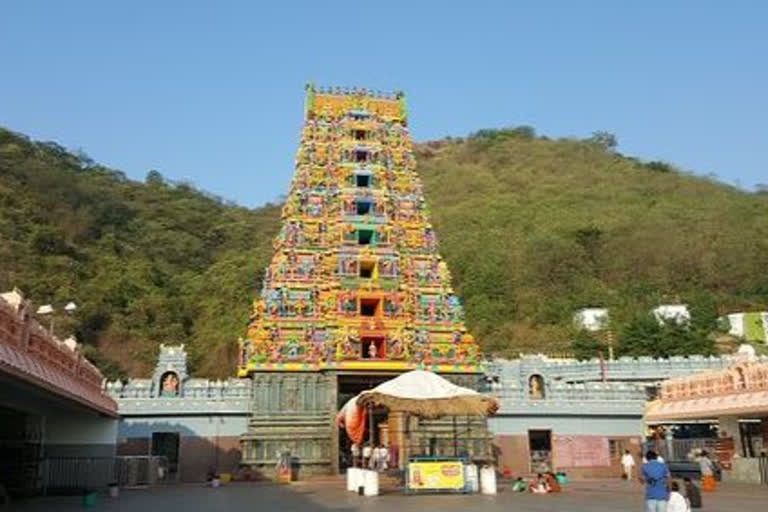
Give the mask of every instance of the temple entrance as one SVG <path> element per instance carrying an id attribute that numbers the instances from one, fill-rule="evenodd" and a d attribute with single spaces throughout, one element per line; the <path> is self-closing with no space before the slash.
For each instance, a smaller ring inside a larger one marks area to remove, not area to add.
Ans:
<path id="1" fill-rule="evenodd" d="M 552 471 L 552 455 L 551 430 L 528 430 L 529 443 L 530 465 L 531 473 L 542 473 Z"/>
<path id="2" fill-rule="evenodd" d="M 349 400 L 363 391 L 373 388 L 394 377 L 394 375 L 339 375 L 338 380 L 338 393 L 337 410 L 341 409 Z M 388 445 L 387 424 L 388 416 L 387 409 L 373 409 L 374 438 L 373 440 L 375 445 L 381 444 Z M 343 429 L 339 429 L 338 433 L 339 449 L 338 457 L 339 471 L 342 473 L 354 463 L 351 448 L 352 443 Z M 370 420 L 366 415 L 366 431 L 364 439 L 364 446 L 369 444 L 369 430 Z"/>
<path id="3" fill-rule="evenodd" d="M 175 480 L 178 473 L 179 459 L 179 434 L 174 432 L 154 432 L 152 435 L 152 455 L 166 457 L 168 464 L 169 480 Z"/>

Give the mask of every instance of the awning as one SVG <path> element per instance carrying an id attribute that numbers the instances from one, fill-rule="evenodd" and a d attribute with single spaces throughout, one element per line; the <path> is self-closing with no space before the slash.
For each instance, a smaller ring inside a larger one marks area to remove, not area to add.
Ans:
<path id="1" fill-rule="evenodd" d="M 659 400 L 651 402 L 646 406 L 645 421 L 660 421 L 709 418 L 721 416 L 734 415 L 746 416 L 755 415 L 768 415 L 768 391 L 756 391 L 707 397 L 667 401 Z"/>
<path id="2" fill-rule="evenodd" d="M 385 407 L 391 411 L 404 412 L 427 418 L 435 418 L 443 416 L 460 415 L 486 416 L 495 414 L 499 406 L 495 398 L 481 394 L 474 390 L 456 385 L 444 378 L 430 371 L 414 370 L 359 394 L 356 402 L 358 406 L 364 407 L 369 405 Z"/>

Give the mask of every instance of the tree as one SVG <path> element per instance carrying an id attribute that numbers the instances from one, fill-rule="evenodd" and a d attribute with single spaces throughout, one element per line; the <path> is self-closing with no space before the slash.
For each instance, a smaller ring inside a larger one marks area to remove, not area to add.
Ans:
<path id="1" fill-rule="evenodd" d="M 599 146 L 608 151 L 613 151 L 618 145 L 618 141 L 615 135 L 609 132 L 605 131 L 594 131 L 588 141 L 591 143 Z"/>
<path id="2" fill-rule="evenodd" d="M 592 333 L 584 329 L 579 329 L 573 336 L 569 345 L 569 348 L 575 358 L 579 360 L 586 360 L 598 357 L 599 352 L 604 351 L 605 345 Z"/>
<path id="3" fill-rule="evenodd" d="M 145 183 L 152 186 L 161 186 L 165 184 L 165 180 L 163 176 L 159 171 L 152 169 L 147 174 L 145 178 Z"/>
<path id="4" fill-rule="evenodd" d="M 714 353 L 714 341 L 706 334 L 691 325 L 674 321 L 659 322 L 652 314 L 644 314 L 636 317 L 626 324 L 619 334 L 618 350 L 619 355 L 635 357 L 646 356 L 661 358 L 665 358 L 673 356 L 706 355 Z"/>

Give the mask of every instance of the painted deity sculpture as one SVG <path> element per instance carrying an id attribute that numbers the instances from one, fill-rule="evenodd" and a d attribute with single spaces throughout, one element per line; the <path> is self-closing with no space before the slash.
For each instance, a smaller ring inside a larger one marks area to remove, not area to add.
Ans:
<path id="1" fill-rule="evenodd" d="M 354 368 L 401 370 L 425 367 L 444 372 L 476 372 L 480 363 L 479 349 L 463 324 L 463 306 L 451 288 L 450 271 L 438 253 L 436 236 L 429 221 L 420 180 L 416 173 L 403 94 L 377 95 L 365 90 L 318 89 L 311 85 L 307 87 L 305 117 L 291 188 L 282 210 L 282 227 L 273 244 L 275 253 L 265 273 L 260 296 L 255 299 L 246 338 L 241 343 L 240 375 L 277 368 L 293 371 Z"/>

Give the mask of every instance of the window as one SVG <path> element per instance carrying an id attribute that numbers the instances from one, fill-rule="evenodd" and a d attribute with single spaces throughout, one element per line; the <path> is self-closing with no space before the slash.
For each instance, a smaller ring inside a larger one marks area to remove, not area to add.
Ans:
<path id="1" fill-rule="evenodd" d="M 375 262 L 371 261 L 361 261 L 359 268 L 359 277 L 369 279 L 373 277 L 375 266 Z"/>
<path id="2" fill-rule="evenodd" d="M 377 316 L 379 308 L 380 299 L 360 299 L 360 315 L 366 317 L 372 317 Z"/>
<path id="3" fill-rule="evenodd" d="M 357 233 L 358 233 L 358 245 L 370 245 L 372 241 L 373 237 L 373 230 L 367 229 L 359 229 Z"/>
<path id="4" fill-rule="evenodd" d="M 356 211 L 357 215 L 366 215 L 371 213 L 371 208 L 372 204 L 370 200 L 358 199 L 356 202 Z"/>
<path id="5" fill-rule="evenodd" d="M 370 187 L 371 179 L 371 175 L 358 174 L 356 175 L 355 176 L 356 186 L 362 188 L 366 188 Z"/>
<path id="6" fill-rule="evenodd" d="M 363 141 L 367 138 L 367 134 L 365 130 L 354 130 L 354 131 L 353 135 L 355 140 L 362 141 Z"/>
<path id="7" fill-rule="evenodd" d="M 355 161 L 359 163 L 364 163 L 367 161 L 368 157 L 368 152 L 364 150 L 356 150 L 355 153 Z"/>

